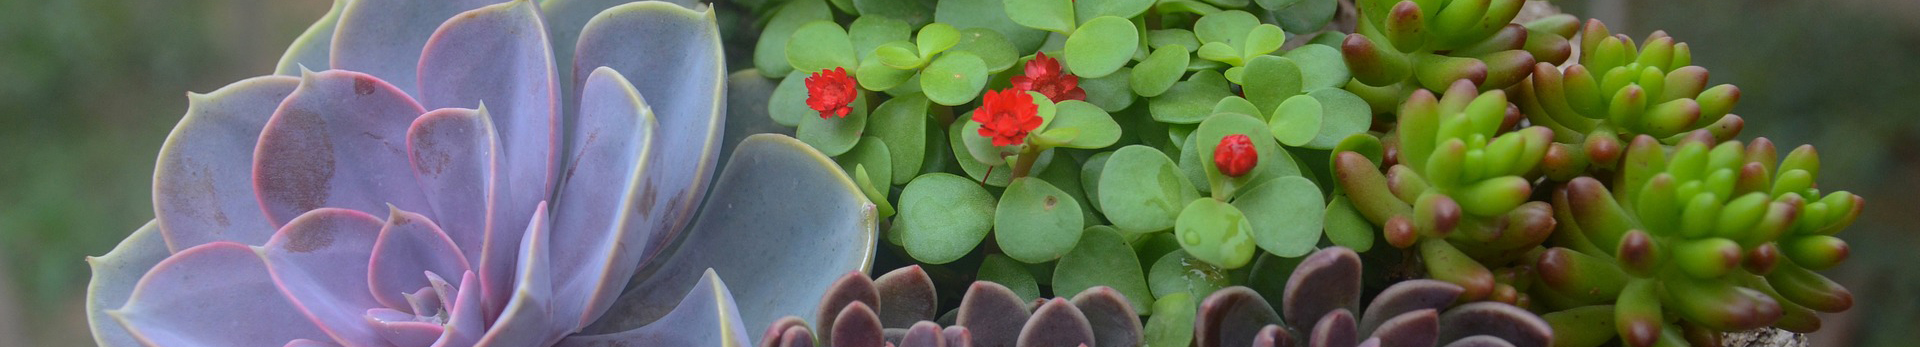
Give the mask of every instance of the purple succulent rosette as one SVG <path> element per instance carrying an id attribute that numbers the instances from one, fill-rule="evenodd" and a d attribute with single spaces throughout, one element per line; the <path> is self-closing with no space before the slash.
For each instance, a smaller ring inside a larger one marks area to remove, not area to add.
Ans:
<path id="1" fill-rule="evenodd" d="M 243 80 L 207 94 L 192 94 L 186 115 L 161 148 L 154 179 L 155 218 L 106 255 L 88 259 L 95 273 L 88 292 L 88 314 L 98 344 L 112 346 L 556 346 L 625 343 L 644 345 L 746 345 L 749 332 L 784 316 L 810 312 L 837 275 L 870 268 L 875 208 L 830 160 L 791 137 L 726 133 L 728 84 L 713 12 L 664 2 L 565 0 L 462 1 L 341 0 L 288 50 L 277 75 Z M 732 157 L 715 179 L 724 141 Z"/>

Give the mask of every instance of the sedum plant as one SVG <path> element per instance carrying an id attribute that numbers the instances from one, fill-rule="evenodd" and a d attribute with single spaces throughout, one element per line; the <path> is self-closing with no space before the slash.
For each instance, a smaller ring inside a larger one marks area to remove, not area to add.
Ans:
<path id="1" fill-rule="evenodd" d="M 807 309 L 804 301 L 779 298 L 819 296 L 837 273 L 866 270 L 874 237 L 874 207 L 828 159 L 795 139 L 770 134 L 729 139 L 730 162 L 712 184 L 727 117 L 727 85 L 713 13 L 661 2 L 595 3 L 580 1 L 441 2 L 342 0 L 287 51 L 279 75 L 244 80 L 208 94 L 188 94 L 192 105 L 160 151 L 154 182 L 155 219 L 104 256 L 88 259 L 94 270 L 86 306 L 97 344 L 109 346 L 526 346 L 654 343 L 677 345 L 744 345 L 747 328 Z M 729 256 L 739 250 L 782 259 L 768 264 Z"/>
<path id="2" fill-rule="evenodd" d="M 1528 1 L 1522 0 L 1361 0 L 1355 2 L 1361 18 L 1355 31 L 1340 42 L 1347 63 L 1352 67 L 1354 80 L 1345 87 L 1368 99 L 1377 112 L 1386 113 L 1404 101 L 1417 89 L 1443 91 L 1458 80 L 1470 81 L 1482 90 L 1502 89 L 1528 79 L 1537 63 L 1552 65 L 1565 61 L 1572 54 L 1569 39 L 1579 23 L 1573 16 L 1561 14 L 1533 20 L 1523 25 L 1512 23 Z"/>

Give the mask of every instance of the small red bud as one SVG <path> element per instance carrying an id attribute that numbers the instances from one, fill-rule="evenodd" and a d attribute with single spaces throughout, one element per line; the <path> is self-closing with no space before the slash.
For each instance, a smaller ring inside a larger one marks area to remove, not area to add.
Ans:
<path id="1" fill-rule="evenodd" d="M 1230 177 L 1240 177 L 1250 172 L 1258 163 L 1258 154 L 1249 137 L 1242 134 L 1234 134 L 1223 138 L 1214 151 L 1214 162 L 1218 171 Z"/>

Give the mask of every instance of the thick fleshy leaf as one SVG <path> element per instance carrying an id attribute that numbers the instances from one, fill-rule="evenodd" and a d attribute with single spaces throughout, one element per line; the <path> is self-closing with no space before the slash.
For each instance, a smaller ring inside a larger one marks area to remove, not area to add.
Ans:
<path id="1" fill-rule="evenodd" d="M 598 316 L 624 288 L 642 254 L 649 252 L 649 246 L 663 242 L 664 235 L 651 228 L 655 214 L 632 215 L 633 211 L 651 211 L 659 188 L 645 177 L 655 153 L 658 130 L 655 115 L 629 81 L 611 68 L 599 68 L 585 82 L 581 112 L 571 131 L 579 140 L 570 143 L 566 157 L 570 161 L 563 172 L 564 180 L 559 187 L 553 209 L 555 217 L 552 239 L 555 248 L 568 250 L 554 253 L 554 319 L 577 320 L 578 326 L 584 326 Z"/>
<path id="2" fill-rule="evenodd" d="M 854 303 L 863 303 L 870 307 L 880 304 L 879 293 L 873 281 L 864 274 L 858 271 L 851 271 L 839 277 L 831 284 L 824 295 L 819 299 L 819 303 L 814 316 L 815 322 L 819 327 L 821 340 L 830 340 L 832 334 L 835 330 L 833 327 L 836 320 Z"/>
<path id="3" fill-rule="evenodd" d="M 1289 325 L 1298 329 L 1310 329 L 1318 317 L 1338 309 L 1356 310 L 1361 292 L 1361 263 L 1358 255 L 1349 249 L 1342 247 L 1333 247 L 1317 251 L 1301 261 L 1287 281 L 1282 308 Z"/>
<path id="4" fill-rule="evenodd" d="M 300 83 L 299 78 L 276 76 L 245 79 L 205 95 L 189 94 L 189 110 L 161 148 L 155 169 L 153 188 L 156 236 L 161 236 L 169 250 L 179 250 L 214 241 L 233 241 L 248 244 L 261 244 L 271 237 L 274 228 L 262 214 L 252 186 L 238 183 L 251 181 L 254 152 L 262 130 L 277 107 Z"/>
<path id="5" fill-rule="evenodd" d="M 942 264 L 954 261 L 971 252 L 991 230 L 997 201 L 994 196 L 974 181 L 949 173 L 929 173 L 913 180 L 902 189 L 899 198 L 899 213 L 890 232 L 897 233 L 906 252 L 917 261 L 929 264 Z"/>
<path id="6" fill-rule="evenodd" d="M 1039 282 L 1029 269 L 1027 264 L 1020 263 L 1002 254 L 988 254 L 982 261 L 975 277 L 977 281 L 991 282 L 1005 287 L 1017 296 L 1018 301 L 1031 301 L 1040 298 Z"/>
<path id="7" fill-rule="evenodd" d="M 1354 317 L 1351 312 L 1344 309 L 1337 309 L 1318 318 L 1316 323 L 1309 330 L 1309 347 L 1352 347 L 1358 344 L 1358 337 L 1356 330 Z"/>
<path id="8" fill-rule="evenodd" d="M 123 308 L 105 311 L 129 331 L 134 340 L 144 345 L 181 346 L 265 346 L 280 345 L 296 339 L 327 341 L 333 340 L 290 303 L 277 288 L 262 259 L 249 246 L 231 242 L 215 242 L 186 249 L 159 263 L 138 282 Z"/>
<path id="9" fill-rule="evenodd" d="M 1358 332 L 1362 335 L 1372 335 L 1373 331 L 1380 326 L 1382 322 L 1405 313 L 1426 309 L 1443 309 L 1450 305 L 1463 290 L 1460 286 L 1442 281 L 1427 279 L 1416 279 L 1397 283 L 1387 288 L 1375 296 L 1368 306 L 1361 318 Z"/>
<path id="10" fill-rule="evenodd" d="M 592 71 L 602 66 L 609 67 L 636 83 L 631 87 L 644 97 L 659 123 L 644 175 L 644 185 L 651 194 L 642 194 L 634 206 L 647 207 L 640 210 L 641 233 L 649 235 L 639 247 L 639 264 L 651 263 L 668 241 L 687 226 L 706 191 L 716 163 L 725 117 L 722 100 L 726 100 L 723 59 L 713 11 L 710 7 L 697 12 L 668 2 L 631 2 L 607 9 L 590 20 L 582 30 L 573 63 L 574 86 L 585 86 Z M 587 115 L 586 88 L 581 87 L 579 100 L 580 108 L 579 116 Z M 565 135 L 573 141 L 585 141 L 589 136 L 576 132 Z M 634 44 L 636 36 L 647 38 L 648 44 Z M 722 276 L 731 276 L 722 268 Z"/>
<path id="11" fill-rule="evenodd" d="M 1265 251 L 1283 257 L 1295 257 L 1310 253 L 1321 237 L 1325 212 L 1320 189 L 1310 180 L 1301 176 L 1285 176 L 1262 183 L 1243 193 L 1233 201 L 1233 205 L 1244 211 L 1255 211 L 1247 215 L 1249 222 L 1254 228 L 1250 232 L 1257 245 Z"/>
<path id="12" fill-rule="evenodd" d="M 625 294 L 608 315 L 587 331 L 607 331 L 645 324 L 660 316 L 666 303 L 657 293 L 673 293 L 691 286 L 700 269 L 712 268 L 733 284 L 737 295 L 756 299 L 741 305 L 741 319 L 749 326 L 762 327 L 782 316 L 809 316 L 835 276 L 852 271 L 866 271 L 872 264 L 871 252 L 877 241 L 875 208 L 836 164 L 792 137 L 764 134 L 747 137 L 729 160 L 727 172 L 718 177 L 702 215 L 672 254 L 641 275 L 647 278 Z M 763 259 L 782 259 L 770 264 Z"/>
<path id="13" fill-rule="evenodd" d="M 972 284 L 964 295 L 960 304 L 956 321 L 957 325 L 965 327 L 975 335 L 975 345 L 995 347 L 1014 346 L 1030 315 L 1025 302 L 1007 287 L 991 282 L 977 281 Z"/>
<path id="14" fill-rule="evenodd" d="M 822 339 L 829 342 L 831 346 L 860 347 L 882 347 L 887 345 L 885 328 L 882 327 L 878 316 L 867 304 L 860 302 L 852 302 L 847 305 L 836 316 L 833 320 L 837 322 L 831 329 L 831 334 L 822 334 Z"/>
<path id="15" fill-rule="evenodd" d="M 1214 292 L 1202 302 L 1195 317 L 1194 334 L 1197 345 L 1201 347 L 1244 346 L 1251 345 L 1258 332 L 1265 326 L 1281 322 L 1281 317 L 1273 309 L 1271 305 L 1253 290 L 1242 286 L 1234 286 Z M 1305 329 L 1305 325 L 1293 325 Z"/>
<path id="16" fill-rule="evenodd" d="M 504 206 L 509 195 L 502 167 L 505 163 L 499 137 L 487 109 L 477 110 L 449 108 L 431 111 L 417 118 L 408 133 L 408 146 L 414 172 L 436 216 L 443 216 L 432 222 L 440 226 L 465 259 L 460 266 L 477 272 L 487 308 L 497 310 L 504 305 L 505 292 L 510 289 L 515 252 L 525 218 L 506 217 L 522 215 L 521 208 Z M 411 280 L 420 279 L 418 271 L 395 274 Z M 419 286 L 401 286 L 388 289 L 413 290 Z M 440 272 L 441 276 L 454 276 L 454 273 Z M 533 207 L 527 206 L 524 213 L 530 214 Z M 489 316 L 499 313 L 491 310 Z"/>
<path id="17" fill-rule="evenodd" d="M 1477 302 L 1459 306 L 1445 312 L 1439 317 L 1440 331 L 1440 343 L 1447 344 L 1475 335 L 1490 335 L 1519 346 L 1549 346 L 1553 340 L 1552 328 L 1541 318 L 1521 308 L 1498 302 Z"/>
<path id="18" fill-rule="evenodd" d="M 547 25 L 548 36 L 552 46 L 552 52 L 555 56 L 554 60 L 560 69 L 558 75 L 564 114 L 574 114 L 579 88 L 576 72 L 590 71 L 598 66 L 579 68 L 567 64 L 575 62 L 576 47 L 583 32 L 591 19 L 612 7 L 633 2 L 633 0 L 545 0 L 540 2 L 542 15 Z M 690 7 L 698 2 L 695 0 L 673 0 L 663 1 Z"/>
<path id="19" fill-rule="evenodd" d="M 1073 297 L 1071 303 L 1085 314 L 1094 332 L 1094 341 L 1100 346 L 1138 346 L 1144 342 L 1143 329 L 1138 312 L 1128 303 L 1129 298 L 1114 289 L 1106 287 L 1093 287 L 1081 292 Z"/>
<path id="20" fill-rule="evenodd" d="M 304 73 L 298 88 L 284 100 L 264 128 L 254 153 L 253 181 L 261 206 L 272 225 L 278 226 L 308 211 L 322 207 L 348 208 L 368 213 L 382 213 L 390 204 L 412 210 L 426 210 L 427 202 L 415 184 L 405 145 L 406 133 L 413 120 L 425 111 L 401 91 L 371 75 L 341 70 Z"/>
<path id="21" fill-rule="evenodd" d="M 938 324 L 930 321 L 921 321 L 915 323 L 910 326 L 898 345 L 900 347 L 946 347 L 948 342 Z"/>
<path id="22" fill-rule="evenodd" d="M 1070 252 L 1060 258 L 1053 275 L 1052 285 L 1055 293 L 1080 293 L 1098 288 L 1102 288 L 1122 294 L 1121 298 L 1129 302 L 1130 311 L 1150 312 L 1152 294 L 1133 248 L 1128 245 L 1123 237 L 1111 228 L 1096 227 L 1086 229 Z"/>
<path id="23" fill-rule="evenodd" d="M 745 137 L 755 134 L 770 133 L 793 135 L 794 129 L 775 122 L 769 115 L 771 101 L 779 81 L 762 77 L 757 71 L 751 70 L 736 71 L 728 76 L 727 122 L 725 124 L 724 134 L 719 155 L 723 157 L 728 157 Z M 724 170 L 725 166 L 719 166 L 715 170 Z M 893 148 L 891 142 L 888 147 Z"/>
<path id="24" fill-rule="evenodd" d="M 483 171 L 489 182 L 456 187 L 469 190 L 468 196 L 443 196 L 432 190 L 430 170 L 420 170 L 436 219 L 455 234 L 484 234 L 484 248 L 470 243 L 472 239 L 456 235 L 455 241 L 477 265 L 490 298 L 500 298 L 510 273 L 517 234 L 537 203 L 550 198 L 558 166 L 560 98 L 556 66 L 537 5 L 531 1 L 511 1 L 468 11 L 445 22 L 426 43 L 419 66 L 419 98 L 425 108 L 484 108 L 485 119 L 490 121 L 496 140 L 494 167 Z M 487 196 L 471 196 L 471 189 L 485 188 Z M 489 299 L 490 307 L 501 305 Z"/>
<path id="25" fill-rule="evenodd" d="M 499 316 L 487 330 L 476 346 L 526 346 L 545 345 L 557 340 L 561 331 L 553 331 L 558 326 L 573 327 L 565 317 L 557 317 L 550 313 L 551 301 L 554 297 L 551 256 L 553 250 L 550 241 L 547 203 L 538 205 L 527 227 L 522 234 L 514 277 L 514 287 Z"/>
<path id="26" fill-rule="evenodd" d="M 934 283 L 927 273 L 918 265 L 913 265 L 894 270 L 880 276 L 873 283 L 879 294 L 880 302 L 878 313 L 884 326 L 909 326 L 919 321 L 934 320 L 937 307 L 937 293 Z"/>
<path id="27" fill-rule="evenodd" d="M 448 308 L 448 316 L 443 333 L 436 342 L 436 347 L 453 346 L 470 346 L 477 342 L 485 332 L 486 318 L 482 301 L 484 296 L 481 282 L 474 272 L 468 272 L 463 275 L 452 307 Z"/>
<path id="28" fill-rule="evenodd" d="M 1436 310 L 1430 309 L 1423 309 L 1395 316 L 1386 320 L 1373 331 L 1370 336 L 1381 339 L 1381 346 L 1431 346 L 1436 344 L 1439 335 L 1438 314 Z"/>
<path id="29" fill-rule="evenodd" d="M 341 14 L 352 0 L 334 0 L 331 8 L 295 40 L 283 54 L 276 66 L 274 74 L 288 76 L 298 76 L 302 68 L 323 68 L 329 66 L 331 44 Z"/>
<path id="30" fill-rule="evenodd" d="M 331 68 L 364 72 L 384 80 L 410 95 L 418 95 L 417 70 L 423 48 L 439 26 L 460 13 L 494 3 L 499 0 L 418 1 L 398 0 L 352 0 L 340 15 L 331 43 L 330 56 Z"/>
<path id="31" fill-rule="evenodd" d="M 264 259 L 274 281 L 299 310 L 306 313 L 327 333 L 342 342 L 352 345 L 376 344 L 384 339 L 374 327 L 365 323 L 366 309 L 380 307 L 405 307 L 406 301 L 397 292 L 391 293 L 396 300 L 385 305 L 368 290 L 370 261 L 382 230 L 382 222 L 371 215 L 353 210 L 322 208 L 306 213 L 279 229 L 258 253 Z M 426 281 L 420 272 L 415 271 L 409 276 L 411 287 L 403 290 L 410 293 L 426 286 Z M 397 221 L 417 221 L 395 217 Z"/>
<path id="32" fill-rule="evenodd" d="M 632 344 L 670 346 L 711 346 L 740 347 L 749 346 L 747 330 L 749 326 L 742 323 L 738 305 L 731 292 L 714 270 L 708 269 L 703 272 L 699 281 L 672 310 L 652 324 L 632 330 L 602 335 L 577 335 L 561 340 L 556 347 L 623 346 Z"/>
<path id="33" fill-rule="evenodd" d="M 89 326 L 97 346 L 131 346 L 136 344 L 131 335 L 106 314 L 106 310 L 124 305 L 141 277 L 170 254 L 155 222 L 151 221 L 134 231 L 111 251 L 102 256 L 85 258 L 93 274 L 87 286 L 86 309 Z"/>
<path id="34" fill-rule="evenodd" d="M 397 210 L 391 211 L 385 224 L 379 231 L 377 241 L 371 248 L 371 259 L 367 261 L 368 283 L 375 298 L 388 307 L 405 307 L 406 299 L 401 295 L 429 285 L 427 276 L 451 277 L 471 271 L 468 259 L 455 243 L 438 225 L 418 214 Z M 434 312 L 410 312 L 419 315 L 432 315 Z"/>
<path id="35" fill-rule="evenodd" d="M 1090 345 L 1094 343 L 1094 331 L 1086 315 L 1065 299 L 1054 298 L 1038 306 L 1023 328 L 1015 346 L 1026 347 L 1065 346 Z"/>

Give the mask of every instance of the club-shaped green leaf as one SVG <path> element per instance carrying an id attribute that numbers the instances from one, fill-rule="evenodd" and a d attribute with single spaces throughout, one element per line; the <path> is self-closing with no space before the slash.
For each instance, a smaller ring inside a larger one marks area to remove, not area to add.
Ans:
<path id="1" fill-rule="evenodd" d="M 1081 237 L 1085 222 L 1078 203 L 1070 195 L 1049 183 L 1033 177 L 1015 178 L 1007 187 L 996 207 L 993 220 L 995 241 L 1010 258 L 1028 263 L 1039 263 L 1054 260 L 1071 250 Z"/>
<path id="2" fill-rule="evenodd" d="M 1066 67 L 1074 74 L 1083 78 L 1098 78 L 1110 74 L 1130 61 L 1139 43 L 1138 30 L 1131 21 L 1121 17 L 1103 16 L 1088 21 L 1070 34 L 1065 42 L 1063 59 Z M 1026 0 L 1030 1 L 1051 1 L 1049 0 Z"/>

